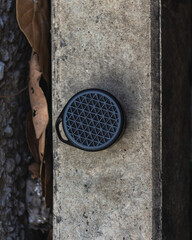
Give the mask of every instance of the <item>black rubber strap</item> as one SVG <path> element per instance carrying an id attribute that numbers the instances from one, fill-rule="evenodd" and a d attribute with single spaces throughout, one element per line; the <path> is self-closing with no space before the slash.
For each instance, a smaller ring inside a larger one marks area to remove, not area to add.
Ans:
<path id="1" fill-rule="evenodd" d="M 58 118 L 55 125 L 56 131 L 57 134 L 59 139 L 64 143 L 70 145 L 72 144 L 68 141 L 70 140 L 68 140 L 63 139 L 63 136 L 62 138 L 59 128 L 60 123 L 62 123 L 62 116 L 61 118 L 62 113 Z"/>

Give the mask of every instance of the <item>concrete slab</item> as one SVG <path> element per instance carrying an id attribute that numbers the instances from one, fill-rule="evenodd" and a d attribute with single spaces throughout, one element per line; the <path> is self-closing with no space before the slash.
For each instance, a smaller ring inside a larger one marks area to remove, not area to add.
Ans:
<path id="1" fill-rule="evenodd" d="M 127 240 L 138 240 L 161 239 L 161 224 L 159 220 L 161 216 L 161 184 L 159 176 L 161 167 L 160 150 L 160 83 L 159 60 L 159 22 L 155 15 L 159 10 L 158 1 L 153 1 L 152 6 L 150 0 L 137 1 L 125 0 L 110 0 L 105 1 L 85 0 L 80 1 L 66 0 L 52 0 L 52 56 L 53 78 L 52 82 L 53 112 L 53 125 L 59 114 L 69 99 L 77 92 L 87 88 L 100 88 L 111 92 L 121 103 L 125 112 L 127 123 L 125 132 L 121 140 L 109 149 L 94 153 L 86 152 L 61 143 L 54 132 L 53 140 L 54 156 L 54 240 L 68 239 Z M 156 24 L 151 24 L 153 20 Z"/>

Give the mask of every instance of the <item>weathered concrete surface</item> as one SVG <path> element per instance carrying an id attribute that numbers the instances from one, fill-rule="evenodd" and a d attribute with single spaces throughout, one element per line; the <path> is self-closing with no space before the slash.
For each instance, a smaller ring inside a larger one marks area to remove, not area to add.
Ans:
<path id="1" fill-rule="evenodd" d="M 138 240 L 161 239 L 161 226 L 159 220 L 161 216 L 161 197 L 159 172 L 160 174 L 160 138 L 159 131 L 160 127 L 159 76 L 159 50 L 157 46 L 159 42 L 158 1 L 153 1 L 153 8 L 149 0 L 138 1 L 124 0 L 99 1 L 91 0 L 74 1 L 68 0 L 52 0 L 52 17 L 53 89 L 53 124 L 67 101 L 77 92 L 84 89 L 95 87 L 107 90 L 116 96 L 122 104 L 126 114 L 127 122 L 126 130 L 122 138 L 117 144 L 106 150 L 95 153 L 86 152 L 65 145 L 59 141 L 54 132 L 53 140 L 54 156 L 54 240 L 69 239 L 104 239 L 108 240 L 113 239 Z M 151 36 L 152 27 L 156 40 L 151 52 L 152 34 Z M 154 17 L 152 12 L 156 12 L 157 16 L 154 20 L 158 24 L 151 26 Z M 156 145 L 156 152 L 153 154 L 153 144 Z M 153 60 L 153 70 L 150 64 Z M 157 167 L 152 169 L 155 162 Z M 157 93 L 153 94 L 153 88 Z"/>

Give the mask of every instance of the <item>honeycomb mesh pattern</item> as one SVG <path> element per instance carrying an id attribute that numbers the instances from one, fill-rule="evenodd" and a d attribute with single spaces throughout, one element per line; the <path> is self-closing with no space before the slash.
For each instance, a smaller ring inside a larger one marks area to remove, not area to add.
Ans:
<path id="1" fill-rule="evenodd" d="M 82 147 L 87 147 L 90 149 L 98 148 L 111 142 L 116 136 L 119 130 L 120 126 L 120 113 L 117 105 L 115 101 L 111 97 L 106 94 L 101 93 L 92 91 L 94 92 L 85 93 L 78 96 L 70 102 L 65 115 L 65 126 L 68 137 L 77 144 Z"/>

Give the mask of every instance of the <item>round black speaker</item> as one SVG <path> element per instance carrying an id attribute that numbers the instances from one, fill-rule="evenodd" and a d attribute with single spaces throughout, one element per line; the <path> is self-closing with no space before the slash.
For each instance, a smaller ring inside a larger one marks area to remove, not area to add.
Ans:
<path id="1" fill-rule="evenodd" d="M 56 129 L 59 139 L 63 142 L 75 147 L 88 151 L 97 151 L 105 149 L 113 144 L 120 136 L 124 127 L 124 116 L 122 108 L 120 104 L 116 98 L 112 95 L 104 90 L 96 89 L 87 89 L 79 92 L 70 99 L 62 111 L 58 118 L 56 122 Z M 59 128 L 59 124 L 62 122 L 64 132 L 67 140 L 62 137 Z"/>

